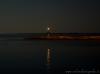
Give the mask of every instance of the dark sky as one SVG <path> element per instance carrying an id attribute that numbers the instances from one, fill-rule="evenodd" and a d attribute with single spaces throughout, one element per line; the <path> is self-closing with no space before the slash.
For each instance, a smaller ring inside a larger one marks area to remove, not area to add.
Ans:
<path id="1" fill-rule="evenodd" d="M 100 13 L 100 0 L 0 0 L 0 31 L 1 33 L 8 32 L 20 32 L 24 33 L 28 32 L 39 33 L 46 32 L 45 28 L 46 28 L 48 24 L 55 24 L 56 33 L 57 32 L 63 32 L 67 33 L 72 32 L 100 32 Z"/>

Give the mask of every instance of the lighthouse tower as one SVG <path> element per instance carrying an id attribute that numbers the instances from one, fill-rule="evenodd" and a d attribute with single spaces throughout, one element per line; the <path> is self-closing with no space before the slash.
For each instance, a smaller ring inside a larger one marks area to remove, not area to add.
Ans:
<path id="1" fill-rule="evenodd" d="M 51 33 L 51 26 L 49 24 L 47 27 L 47 32 L 48 34 Z"/>
<path id="2" fill-rule="evenodd" d="M 49 24 L 47 27 L 47 33 L 49 34 L 50 33 L 54 33 L 54 25 L 53 24 Z"/>

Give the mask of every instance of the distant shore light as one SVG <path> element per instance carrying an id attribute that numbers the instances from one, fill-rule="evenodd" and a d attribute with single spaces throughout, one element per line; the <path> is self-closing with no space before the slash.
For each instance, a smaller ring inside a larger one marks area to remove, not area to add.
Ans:
<path id="1" fill-rule="evenodd" d="M 50 27 L 48 27 L 47 29 L 49 32 L 50 28 Z"/>

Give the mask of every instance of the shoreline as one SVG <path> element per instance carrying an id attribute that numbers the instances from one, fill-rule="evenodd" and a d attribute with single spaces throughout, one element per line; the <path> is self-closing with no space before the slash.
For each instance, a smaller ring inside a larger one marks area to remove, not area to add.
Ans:
<path id="1" fill-rule="evenodd" d="M 88 34 L 84 33 L 19 33 L 17 34 L 0 34 L 0 39 L 3 40 L 3 39 L 6 40 L 100 40 L 100 33 L 86 33 Z"/>
<path id="2" fill-rule="evenodd" d="M 31 39 L 35 40 L 33 39 L 40 40 L 100 40 L 100 36 L 40 36 L 34 37 L 34 36 L 29 38 L 25 38 L 23 39 L 28 39 L 33 40 Z"/>

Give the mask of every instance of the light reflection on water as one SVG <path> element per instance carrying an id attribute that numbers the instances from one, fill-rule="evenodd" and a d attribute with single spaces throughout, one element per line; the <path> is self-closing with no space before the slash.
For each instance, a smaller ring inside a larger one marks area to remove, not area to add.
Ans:
<path id="1" fill-rule="evenodd" d="M 79 67 L 80 65 L 84 66 L 93 65 L 93 66 L 100 65 L 100 48 L 99 43 L 92 43 L 94 44 L 87 42 L 88 43 L 83 42 L 83 43 L 79 41 L 72 41 L 74 42 L 66 41 L 48 41 L 35 40 L 31 41 L 0 41 L 0 68 L 4 70 L 10 69 L 8 70 L 11 71 L 16 71 L 17 68 L 17 71 L 28 72 L 32 72 L 36 71 L 41 73 L 41 72 L 45 71 L 58 70 L 56 71 L 65 70 L 69 70 L 70 67 L 75 65 Z"/>

